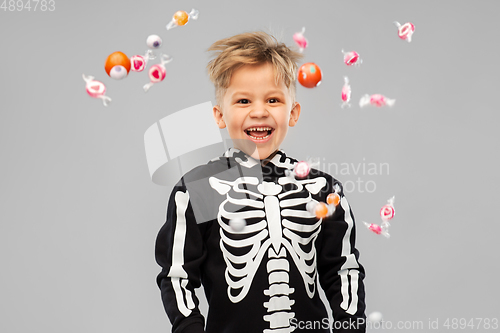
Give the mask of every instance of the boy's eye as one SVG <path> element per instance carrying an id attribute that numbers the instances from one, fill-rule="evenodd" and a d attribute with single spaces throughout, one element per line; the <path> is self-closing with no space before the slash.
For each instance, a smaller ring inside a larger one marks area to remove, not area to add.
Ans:
<path id="1" fill-rule="evenodd" d="M 279 101 L 275 98 L 272 98 L 268 100 L 270 101 L 268 102 L 272 103 L 276 103 Z"/>
<path id="2" fill-rule="evenodd" d="M 250 102 L 246 99 L 242 99 L 237 102 L 243 104 L 247 104 Z"/>

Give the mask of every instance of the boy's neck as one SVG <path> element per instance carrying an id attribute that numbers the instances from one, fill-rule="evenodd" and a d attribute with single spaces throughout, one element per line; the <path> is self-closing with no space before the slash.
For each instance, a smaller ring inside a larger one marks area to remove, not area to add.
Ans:
<path id="1" fill-rule="evenodd" d="M 274 157 L 277 154 L 278 150 L 274 151 L 271 155 L 270 154 L 267 158 L 260 160 L 261 165 L 264 166 L 268 164 Z"/>

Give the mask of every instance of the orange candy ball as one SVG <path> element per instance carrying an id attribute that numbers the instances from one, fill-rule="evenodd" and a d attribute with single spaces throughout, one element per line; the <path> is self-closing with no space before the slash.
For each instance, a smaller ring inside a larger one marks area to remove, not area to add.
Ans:
<path id="1" fill-rule="evenodd" d="M 185 25 L 188 21 L 189 17 L 188 13 L 184 11 L 178 11 L 174 14 L 173 18 L 177 25 L 181 26 Z"/>
<path id="2" fill-rule="evenodd" d="M 301 85 L 307 88 L 313 88 L 317 86 L 321 83 L 322 77 L 322 73 L 320 68 L 314 63 L 307 63 L 302 65 L 299 69 L 298 74 L 298 80 Z"/>
<path id="3" fill-rule="evenodd" d="M 330 193 L 327 197 L 327 203 L 330 204 L 334 204 L 332 205 L 337 206 L 339 204 L 340 200 L 340 196 L 336 193 Z"/>
<path id="4" fill-rule="evenodd" d="M 325 203 L 321 202 L 320 202 L 316 205 L 315 209 L 315 213 L 317 218 L 323 218 L 327 216 L 328 212 L 328 207 Z"/>
<path id="5" fill-rule="evenodd" d="M 123 66 L 128 74 L 130 70 L 131 66 L 131 64 L 130 59 L 123 53 L 118 51 L 109 55 L 107 59 L 106 58 L 105 67 L 106 73 L 111 77 L 116 79 L 120 79 L 117 77 L 115 77 L 114 73 L 117 69 L 116 66 Z"/>

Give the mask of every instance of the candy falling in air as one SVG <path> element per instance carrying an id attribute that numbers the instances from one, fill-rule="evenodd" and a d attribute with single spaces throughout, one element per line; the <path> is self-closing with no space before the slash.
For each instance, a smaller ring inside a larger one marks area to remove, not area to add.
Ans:
<path id="1" fill-rule="evenodd" d="M 302 65 L 299 69 L 298 74 L 298 80 L 301 85 L 307 88 L 312 88 L 316 87 L 321 83 L 322 77 L 322 73 L 320 68 L 314 63 L 307 63 Z"/>
<path id="2" fill-rule="evenodd" d="M 380 94 L 376 94 L 372 95 L 365 94 L 360 100 L 359 104 L 361 108 L 368 105 L 372 105 L 378 107 L 386 106 L 390 106 L 392 107 L 394 105 L 395 101 L 394 99 L 390 99 Z"/>
<path id="3" fill-rule="evenodd" d="M 128 74 L 131 68 L 131 63 L 128 57 L 123 53 L 118 51 L 109 55 L 106 60 L 105 65 L 105 70 L 108 75 L 112 78 L 118 80 L 125 78 Z"/>
<path id="4" fill-rule="evenodd" d="M 104 106 L 108 106 L 111 101 L 110 97 L 104 95 L 106 90 L 106 89 L 105 85 L 101 82 L 93 79 L 95 78 L 91 76 L 86 76 L 83 74 L 82 76 L 84 81 L 86 82 L 86 90 L 89 95 L 90 96 L 94 98 L 98 98 L 102 99 Z"/>
<path id="5" fill-rule="evenodd" d="M 144 91 L 147 92 L 151 87 L 151 86 L 164 80 L 166 73 L 165 64 L 166 64 L 172 61 L 172 59 L 170 56 L 163 54 L 161 60 L 161 64 L 156 64 L 150 67 L 149 72 L 150 83 L 147 84 L 143 86 Z"/>
<path id="6" fill-rule="evenodd" d="M 402 25 L 399 22 L 395 21 L 394 23 L 398 28 L 398 35 L 400 39 L 410 42 L 413 34 L 415 30 L 415 26 L 412 23 L 408 22 Z"/>
<path id="7" fill-rule="evenodd" d="M 373 232 L 378 235 L 382 235 L 388 238 L 390 237 L 390 236 L 387 230 L 387 227 L 380 226 L 376 224 L 370 224 L 366 222 L 363 222 L 367 228 Z"/>
<path id="8" fill-rule="evenodd" d="M 311 201 L 313 200 L 309 201 L 306 205 L 306 210 L 310 213 L 314 215 L 315 215 L 315 211 L 316 205 L 319 203 L 316 201 Z"/>
<path id="9" fill-rule="evenodd" d="M 192 9 L 190 13 L 188 13 L 184 11 L 177 11 L 173 16 L 172 20 L 167 24 L 166 29 L 169 30 L 178 26 L 183 26 L 187 24 L 191 19 L 195 20 L 197 19 L 199 14 L 198 10 L 194 9 Z"/>
<path id="10" fill-rule="evenodd" d="M 147 65 L 148 61 L 154 59 L 155 57 L 152 51 L 148 50 L 144 56 L 140 55 L 135 55 L 130 58 L 131 64 L 131 70 L 136 72 L 140 72 L 144 70 Z"/>
<path id="11" fill-rule="evenodd" d="M 229 226 L 236 232 L 240 232 L 244 229 L 246 225 L 246 221 L 244 219 L 240 219 L 236 218 L 237 219 L 231 219 L 229 222 Z"/>
<path id="12" fill-rule="evenodd" d="M 351 93 L 351 88 L 349 84 L 349 80 L 348 77 L 344 77 L 344 85 L 342 89 L 341 96 L 343 102 L 341 106 L 343 108 L 346 106 L 350 107 L 351 106 L 349 102 L 350 101 Z"/>
<path id="13" fill-rule="evenodd" d="M 340 203 L 340 197 L 338 193 L 330 193 L 327 197 L 327 204 L 332 205 L 335 207 Z"/>
<path id="14" fill-rule="evenodd" d="M 315 214 L 318 219 L 327 217 L 327 216 L 329 212 L 328 205 L 322 202 L 319 202 L 315 207 Z"/>
<path id="15" fill-rule="evenodd" d="M 304 37 L 305 27 L 303 27 L 301 32 L 298 32 L 293 35 L 293 38 L 296 43 L 299 47 L 300 48 L 299 51 L 302 52 L 308 46 L 308 42 L 306 38 Z"/>
<path id="16" fill-rule="evenodd" d="M 354 65 L 359 66 L 362 62 L 362 60 L 357 52 L 353 51 L 346 52 L 345 53 L 343 49 L 342 52 L 344 55 L 344 63 L 348 66 L 352 66 Z"/>
<path id="17" fill-rule="evenodd" d="M 295 175 L 299 178 L 306 178 L 310 171 L 310 168 L 309 163 L 305 162 L 306 161 L 301 161 L 296 164 L 294 170 Z"/>
<path id="18" fill-rule="evenodd" d="M 287 170 L 285 170 L 285 175 L 289 177 L 296 177 L 300 179 L 307 177 L 309 173 L 311 170 L 311 168 L 319 166 L 319 161 L 313 161 L 315 162 L 307 161 L 300 161 L 295 164 L 294 167 L 293 171 Z"/>
<path id="19" fill-rule="evenodd" d="M 158 49 L 161 47 L 162 43 L 162 39 L 157 35 L 149 35 L 146 41 L 147 46 L 151 49 Z"/>
<path id="20" fill-rule="evenodd" d="M 394 196 L 388 200 L 388 204 L 384 205 L 381 209 L 380 211 L 380 215 L 383 221 L 388 221 L 392 219 L 394 217 L 395 213 L 394 202 L 395 198 Z"/>
<path id="21" fill-rule="evenodd" d="M 381 323 L 383 318 L 382 313 L 381 313 L 377 311 L 373 311 L 375 312 L 370 313 L 367 318 L 368 321 L 374 324 L 379 324 Z"/>

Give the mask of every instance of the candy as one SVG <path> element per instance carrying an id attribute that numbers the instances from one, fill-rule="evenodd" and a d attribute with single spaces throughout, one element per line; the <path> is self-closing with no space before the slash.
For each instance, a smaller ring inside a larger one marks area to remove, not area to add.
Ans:
<path id="1" fill-rule="evenodd" d="M 394 203 L 395 196 L 394 198 L 394 196 L 388 200 L 388 204 L 384 205 L 381 209 L 380 211 L 380 215 L 383 221 L 387 221 L 393 218 L 395 214 Z"/>
<path id="2" fill-rule="evenodd" d="M 322 202 L 320 202 L 316 205 L 315 210 L 315 214 L 317 218 L 323 218 L 327 216 L 329 212 L 328 206 L 324 203 Z"/>
<path id="3" fill-rule="evenodd" d="M 370 313 L 367 318 L 368 321 L 374 324 L 379 324 L 381 323 L 383 318 L 382 313 L 376 311 L 371 313 Z"/>
<path id="4" fill-rule="evenodd" d="M 294 167 L 293 171 L 287 170 L 289 169 L 285 170 L 285 175 L 288 177 L 292 177 L 303 178 L 307 177 L 312 168 L 317 166 L 320 164 L 319 161 L 300 161 L 295 164 Z"/>
<path id="5" fill-rule="evenodd" d="M 350 101 L 351 93 L 351 88 L 349 84 L 349 80 L 348 77 L 344 77 L 344 85 L 342 89 L 341 97 L 343 102 L 341 106 L 343 108 L 346 106 L 350 107 L 351 106 L 349 102 Z"/>
<path id="6" fill-rule="evenodd" d="M 305 27 L 303 27 L 301 32 L 298 32 L 293 35 L 293 38 L 296 43 L 299 47 L 300 48 L 299 51 L 302 52 L 308 46 L 308 42 L 306 38 L 304 37 Z"/>
<path id="7" fill-rule="evenodd" d="M 378 235 L 382 235 L 388 238 L 390 237 L 389 232 L 388 234 L 387 228 L 382 227 L 376 224 L 370 224 L 366 222 L 363 222 L 367 228 Z"/>
<path id="8" fill-rule="evenodd" d="M 102 99 L 104 106 L 108 106 L 111 101 L 110 97 L 104 95 L 106 90 L 106 89 L 105 85 L 101 82 L 93 79 L 95 78 L 91 76 L 86 76 L 82 74 L 83 79 L 86 83 L 86 90 L 89 95 L 90 96 L 94 98 L 98 98 Z"/>
<path id="9" fill-rule="evenodd" d="M 380 94 L 378 94 L 370 95 L 366 94 L 361 98 L 359 103 L 360 107 L 363 107 L 367 105 L 372 105 L 378 107 L 387 106 L 385 105 L 393 107 L 392 106 L 394 105 L 395 101 L 394 99 L 390 99 Z"/>
<path id="10" fill-rule="evenodd" d="M 335 206 L 339 206 L 338 205 L 340 202 L 340 197 L 338 193 L 330 193 L 327 197 L 327 204 Z"/>
<path id="11" fill-rule="evenodd" d="M 150 49 L 157 49 L 161 47 L 162 43 L 162 39 L 157 35 L 149 35 L 146 41 L 147 45 Z"/>
<path id="12" fill-rule="evenodd" d="M 322 73 L 320 68 L 314 63 L 307 63 L 302 65 L 299 69 L 298 74 L 298 80 L 301 85 L 307 88 L 312 88 L 316 87 L 321 83 L 322 77 Z"/>
<path id="13" fill-rule="evenodd" d="M 358 53 L 354 51 L 346 52 L 345 53 L 343 49 L 342 52 L 344 55 L 344 62 L 347 66 L 351 66 L 355 65 L 359 66 L 362 62 L 362 59 L 360 58 Z"/>
<path id="14" fill-rule="evenodd" d="M 109 55 L 106 60 L 105 65 L 105 69 L 107 74 L 112 78 L 117 80 L 121 80 L 127 76 L 129 72 L 131 67 L 131 63 L 128 57 L 123 53 L 118 51 Z"/>
<path id="15" fill-rule="evenodd" d="M 303 161 L 296 163 L 294 170 L 295 175 L 299 178 L 306 178 L 310 171 L 310 167 L 308 163 L 304 161 Z"/>
<path id="16" fill-rule="evenodd" d="M 243 219 L 235 218 L 237 219 L 231 219 L 229 222 L 229 226 L 236 232 L 240 232 L 244 229 L 246 225 L 246 221 Z"/>
<path id="17" fill-rule="evenodd" d="M 164 66 L 166 64 L 172 61 L 172 59 L 170 56 L 163 54 L 161 60 L 161 64 L 156 64 L 150 67 L 149 72 L 150 83 L 147 84 L 143 86 L 144 91 L 147 92 L 151 86 L 162 81 L 163 81 L 166 76 L 166 70 Z"/>
<path id="18" fill-rule="evenodd" d="M 154 59 L 155 57 L 152 51 L 151 50 L 147 50 L 146 54 L 144 56 L 140 55 L 135 55 L 130 58 L 131 64 L 131 70 L 136 72 L 140 72 L 144 70 L 147 65 L 148 61 Z"/>
<path id="19" fill-rule="evenodd" d="M 186 25 L 189 21 L 191 19 L 195 20 L 197 19 L 199 14 L 198 10 L 194 9 L 192 9 L 190 13 L 188 13 L 184 11 L 177 11 L 173 16 L 172 20 L 167 24 L 166 29 L 169 30 L 178 26 L 182 26 Z"/>
<path id="20" fill-rule="evenodd" d="M 394 23 L 398 28 L 398 35 L 400 39 L 410 42 L 415 29 L 414 25 L 412 23 L 408 22 L 402 25 L 399 22 L 395 21 Z"/>
<path id="21" fill-rule="evenodd" d="M 315 215 L 315 210 L 317 204 L 319 204 L 315 201 L 309 201 L 306 205 L 306 210 L 310 213 L 314 215 Z"/>
<path id="22" fill-rule="evenodd" d="M 365 222 L 364 223 L 368 229 L 372 231 L 377 234 L 381 234 L 388 238 L 390 237 L 389 232 L 388 234 L 388 229 L 390 225 L 388 221 L 394 217 L 395 213 L 394 206 L 394 202 L 395 198 L 394 196 L 388 200 L 388 204 L 384 205 L 381 209 L 380 214 L 382 220 L 382 224 L 380 226 L 376 224 L 369 224 Z"/>

